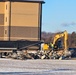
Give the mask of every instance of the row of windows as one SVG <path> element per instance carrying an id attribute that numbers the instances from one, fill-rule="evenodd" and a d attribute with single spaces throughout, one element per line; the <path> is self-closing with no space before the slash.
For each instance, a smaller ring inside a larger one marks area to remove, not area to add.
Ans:
<path id="1" fill-rule="evenodd" d="M 7 35 L 7 29 L 5 29 L 5 35 Z M 6 5 L 6 11 L 7 9 L 7 3 Z M 5 21 L 7 22 L 7 16 Z"/>

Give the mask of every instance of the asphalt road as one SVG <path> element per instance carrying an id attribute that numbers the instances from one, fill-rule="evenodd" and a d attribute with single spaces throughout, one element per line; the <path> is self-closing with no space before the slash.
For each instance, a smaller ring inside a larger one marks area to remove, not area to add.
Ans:
<path id="1" fill-rule="evenodd" d="M 76 75 L 76 60 L 19 60 L 5 59 L 0 59 L 0 75 Z"/>

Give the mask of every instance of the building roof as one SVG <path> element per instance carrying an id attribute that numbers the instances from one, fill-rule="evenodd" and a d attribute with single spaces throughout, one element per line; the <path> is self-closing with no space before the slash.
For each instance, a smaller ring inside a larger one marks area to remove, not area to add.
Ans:
<path id="1" fill-rule="evenodd" d="M 22 0 L 25 1 L 44 1 L 42 0 Z"/>
<path id="2" fill-rule="evenodd" d="M 31 2 L 39 2 L 44 3 L 44 1 L 42 0 L 19 0 L 20 1 Z M 16 0 L 16 1 L 17 1 L 17 0 Z"/>
<path id="3" fill-rule="evenodd" d="M 32 2 L 41 3 L 45 3 L 44 0 L 0 0 L 1 1 L 11 1 L 18 2 L 16 1 L 21 2 Z"/>

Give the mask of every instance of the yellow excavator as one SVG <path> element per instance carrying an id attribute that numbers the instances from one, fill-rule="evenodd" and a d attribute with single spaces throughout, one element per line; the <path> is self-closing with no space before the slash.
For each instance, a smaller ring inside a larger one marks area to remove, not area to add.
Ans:
<path id="1" fill-rule="evenodd" d="M 59 43 L 57 43 L 62 37 L 63 39 L 64 49 L 65 51 L 69 49 L 68 48 L 67 43 L 68 35 L 67 31 L 63 31 L 65 32 L 58 33 L 54 36 L 53 43 L 48 44 L 44 43 L 43 50 L 49 50 L 49 45 L 51 45 L 55 48 L 57 48 L 57 47 Z M 58 48 L 59 48 L 59 47 L 58 46 Z"/>
<path id="2" fill-rule="evenodd" d="M 49 56 L 58 56 L 59 59 L 61 56 L 64 56 L 64 57 L 71 56 L 71 52 L 70 51 L 68 51 L 68 43 L 67 43 L 67 40 L 68 40 L 68 34 L 66 30 L 64 32 L 58 33 L 54 37 L 53 39 L 52 47 L 49 47 L 50 46 L 50 44 L 46 44 L 44 42 L 43 49 L 44 51 L 51 51 L 49 52 L 50 55 Z M 63 41 L 63 46 L 62 47 L 60 46 Z M 60 43 L 57 42 L 61 41 Z M 63 39 L 61 40 L 61 39 Z M 54 47 L 52 48 L 52 47 Z M 46 52 L 47 53 L 47 52 Z"/>
<path id="3" fill-rule="evenodd" d="M 57 41 L 61 39 L 62 37 L 63 39 L 64 51 L 67 51 L 68 49 L 68 45 L 67 41 L 68 39 L 68 35 L 67 31 L 65 31 L 61 33 L 57 33 L 54 37 L 53 43 L 54 47 L 54 49 L 56 45 L 55 45 Z"/>

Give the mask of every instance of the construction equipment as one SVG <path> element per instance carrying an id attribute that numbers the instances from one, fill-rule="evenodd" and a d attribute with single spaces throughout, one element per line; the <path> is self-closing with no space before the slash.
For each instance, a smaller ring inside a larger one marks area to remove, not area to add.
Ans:
<path id="1" fill-rule="evenodd" d="M 62 59 L 67 57 L 70 57 L 71 56 L 71 52 L 70 51 L 68 51 L 68 43 L 67 43 L 67 40 L 68 40 L 68 34 L 67 31 L 64 31 L 64 32 L 58 33 L 54 36 L 53 43 L 52 43 L 52 47 L 50 47 L 50 44 L 47 44 L 48 46 L 46 47 L 46 44 L 44 44 L 43 48 L 44 51 L 46 56 L 47 55 L 49 58 L 53 58 L 53 59 Z M 63 45 L 61 46 L 62 42 L 63 42 Z M 45 59 L 46 57 L 44 57 Z M 60 41 L 60 43 L 59 42 Z M 49 47 L 48 47 L 49 46 Z M 44 53 L 43 53 L 44 54 Z"/>
<path id="2" fill-rule="evenodd" d="M 64 32 L 56 34 L 54 38 L 53 44 L 55 47 L 56 41 L 60 40 L 60 38 L 63 38 L 64 47 L 64 51 L 67 51 L 68 49 L 67 41 L 68 39 L 68 35 L 67 31 L 64 31 Z"/>
<path id="3" fill-rule="evenodd" d="M 54 47 L 54 49 L 58 47 L 58 43 L 61 38 L 63 38 L 64 48 L 65 52 L 66 51 L 68 47 L 67 45 L 67 41 L 68 37 L 67 39 L 68 35 L 67 31 L 63 31 L 65 32 L 58 33 L 54 36 L 53 43 L 49 44 L 47 44 L 48 45 L 53 45 Z M 43 47 L 43 50 L 46 50 L 46 44 L 46 42 Z M 47 49 L 49 48 L 48 46 Z"/>

